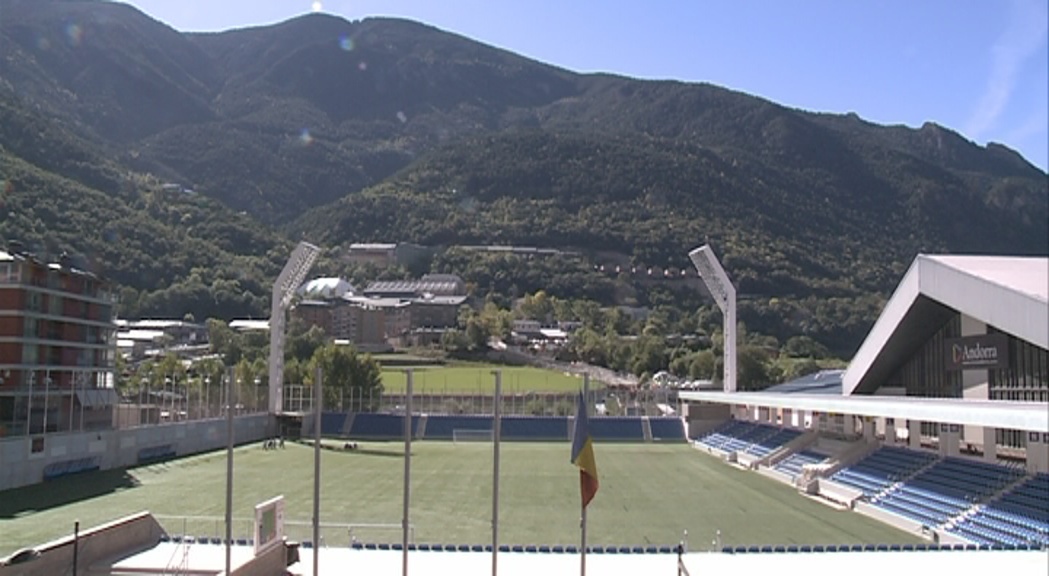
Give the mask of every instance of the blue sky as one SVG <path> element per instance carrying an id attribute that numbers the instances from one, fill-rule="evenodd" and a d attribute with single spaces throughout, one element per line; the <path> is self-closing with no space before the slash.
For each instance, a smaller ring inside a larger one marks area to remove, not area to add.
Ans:
<path id="1" fill-rule="evenodd" d="M 929 120 L 953 129 L 978 143 L 1001 142 L 1021 152 L 1027 160 L 1044 170 L 1049 164 L 1049 9 L 1046 0 L 865 0 L 734 1 L 652 0 L 645 2 L 610 0 L 134 0 L 129 2 L 153 17 L 183 31 L 210 31 L 272 23 L 317 9 L 353 20 L 378 15 L 410 18 L 570 70 L 612 72 L 634 77 L 706 82 L 761 96 L 785 105 L 814 111 L 854 112 L 873 122 L 917 127 Z"/>

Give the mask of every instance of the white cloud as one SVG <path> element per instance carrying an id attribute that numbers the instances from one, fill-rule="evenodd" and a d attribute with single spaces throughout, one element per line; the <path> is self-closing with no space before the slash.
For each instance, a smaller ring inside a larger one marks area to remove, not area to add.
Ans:
<path id="1" fill-rule="evenodd" d="M 992 48 L 992 67 L 987 86 L 976 108 L 967 121 L 965 131 L 970 138 L 978 139 L 995 126 L 1006 107 L 1016 86 L 1018 73 L 1027 59 L 1037 52 L 1049 34 L 1049 17 L 1044 0 L 1014 0 L 1011 4 L 1010 19 L 1008 27 Z"/>

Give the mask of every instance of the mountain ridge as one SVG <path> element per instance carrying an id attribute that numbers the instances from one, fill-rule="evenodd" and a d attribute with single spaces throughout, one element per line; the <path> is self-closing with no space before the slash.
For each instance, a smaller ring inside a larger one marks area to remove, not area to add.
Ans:
<path id="1" fill-rule="evenodd" d="M 493 243 L 572 248 L 585 254 L 613 251 L 638 264 L 687 267 L 686 250 L 705 238 L 712 239 L 746 292 L 794 299 L 813 309 L 816 297 L 847 299 L 868 315 L 868 296 L 887 292 L 918 252 L 1049 254 L 1048 175 L 1002 144 L 980 146 L 947 127 L 928 122 L 917 128 L 879 125 L 854 115 L 804 111 L 708 83 L 635 79 L 603 73 L 579 74 L 412 21 L 383 18 L 350 21 L 327 15 L 307 15 L 278 24 L 212 33 L 180 33 L 128 6 L 94 2 L 0 0 L 0 122 L 0 150 L 11 172 L 31 175 L 57 197 L 75 183 L 100 194 L 81 192 L 85 210 L 103 217 L 107 197 L 122 220 L 151 230 L 173 265 L 153 267 L 143 250 L 124 260 L 95 230 L 51 232 L 61 207 L 9 202 L 0 235 L 44 240 L 98 254 L 100 266 L 133 291 L 143 311 L 192 301 L 165 296 L 165 282 L 198 297 L 218 281 L 243 281 L 251 298 L 226 296 L 247 311 L 265 298 L 263 276 L 279 262 L 280 248 L 301 237 L 334 247 L 356 241 L 412 241 L 437 245 Z M 191 252 L 209 244 L 221 248 L 194 267 Z M 164 195 L 164 182 L 193 194 Z M 243 275 L 220 261 L 224 256 L 250 272 Z M 137 281 L 135 269 L 153 270 Z"/>

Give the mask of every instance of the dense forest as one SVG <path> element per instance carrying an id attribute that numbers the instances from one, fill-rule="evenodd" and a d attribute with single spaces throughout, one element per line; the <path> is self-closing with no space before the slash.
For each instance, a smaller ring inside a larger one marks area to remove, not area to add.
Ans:
<path id="1" fill-rule="evenodd" d="M 555 298 L 593 302 L 599 307 L 661 307 L 676 319 L 709 313 L 710 305 L 694 278 L 682 277 L 689 248 L 712 243 L 741 293 L 740 318 L 752 334 L 765 334 L 782 343 L 804 336 L 842 357 L 851 354 L 906 268 L 917 253 L 1049 254 L 1049 195 L 1046 174 L 1003 145 L 978 146 L 943 126 L 879 126 L 857 116 L 808 113 L 712 85 L 572 73 L 415 22 L 383 18 L 352 21 L 315 14 L 269 26 L 205 34 L 181 34 L 124 4 L 90 1 L 0 0 L 0 236 L 47 258 L 63 254 L 120 285 L 122 316 L 266 317 L 270 284 L 296 241 L 307 239 L 327 248 L 317 273 L 343 274 L 356 280 L 414 276 L 427 271 L 458 273 L 469 283 L 478 304 L 497 303 L 508 311 L 515 300 L 541 290 Z M 415 242 L 437 248 L 433 257 L 414 267 L 380 270 L 347 266 L 337 255 L 350 242 Z M 516 245 L 563 250 L 572 255 L 541 258 L 464 251 L 456 245 Z"/>

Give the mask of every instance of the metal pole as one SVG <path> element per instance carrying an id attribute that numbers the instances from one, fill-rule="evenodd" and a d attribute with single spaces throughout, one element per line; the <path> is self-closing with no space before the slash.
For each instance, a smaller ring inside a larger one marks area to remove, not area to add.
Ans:
<path id="1" fill-rule="evenodd" d="M 26 419 L 26 435 L 31 435 L 31 424 L 32 402 L 33 388 L 35 373 L 36 372 L 30 371 L 28 381 L 29 385 L 28 386 L 27 412 Z"/>
<path id="2" fill-rule="evenodd" d="M 321 461 L 321 429 L 323 408 L 322 385 L 323 371 L 319 365 L 315 368 L 314 389 L 314 479 L 313 502 L 313 575 L 320 575 L 319 568 L 320 538 L 319 518 L 320 510 L 320 483 Z"/>
<path id="3" fill-rule="evenodd" d="M 404 439 L 405 443 L 404 454 L 404 477 L 403 500 L 402 538 L 402 576 L 407 576 L 408 570 L 409 521 L 411 458 L 412 424 L 412 411 L 413 375 L 412 369 L 406 369 L 406 389 L 404 423 Z"/>
<path id="4" fill-rule="evenodd" d="M 79 533 L 79 522 L 78 520 L 74 522 L 73 556 L 72 569 L 72 575 L 77 576 L 78 571 Z"/>
<path id="5" fill-rule="evenodd" d="M 77 376 L 78 372 L 72 372 L 72 378 L 73 378 L 72 382 L 70 398 L 69 425 L 69 432 L 72 432 L 73 428 L 74 410 L 74 400 L 76 388 L 76 385 L 79 379 Z"/>
<path id="6" fill-rule="evenodd" d="M 492 576 L 496 576 L 498 571 L 498 557 L 499 537 L 498 533 L 499 519 L 499 494 L 500 460 L 501 424 L 501 405 L 502 371 L 498 370 L 494 372 L 495 378 L 493 421 L 493 487 L 492 532 Z"/>
<path id="7" fill-rule="evenodd" d="M 587 539 L 587 508 L 584 504 L 581 508 L 581 546 L 580 551 L 581 563 L 580 568 L 582 576 L 586 576 Z M 583 380 L 583 403 L 582 410 L 589 411 L 589 373 L 584 373 Z M 576 425 L 578 425 L 578 415 L 577 417 Z"/>
<path id="8" fill-rule="evenodd" d="M 45 372 L 45 377 L 44 381 L 45 385 L 44 404 L 43 422 L 42 426 L 43 428 L 42 433 L 47 434 L 47 426 L 49 403 L 49 387 L 51 379 L 50 376 L 50 369 L 48 368 Z"/>
<path id="9" fill-rule="evenodd" d="M 229 576 L 231 572 L 232 513 L 233 485 L 233 474 L 234 424 L 232 398 L 233 369 L 229 368 L 226 385 L 227 447 L 227 469 L 225 515 L 225 573 Z"/>

